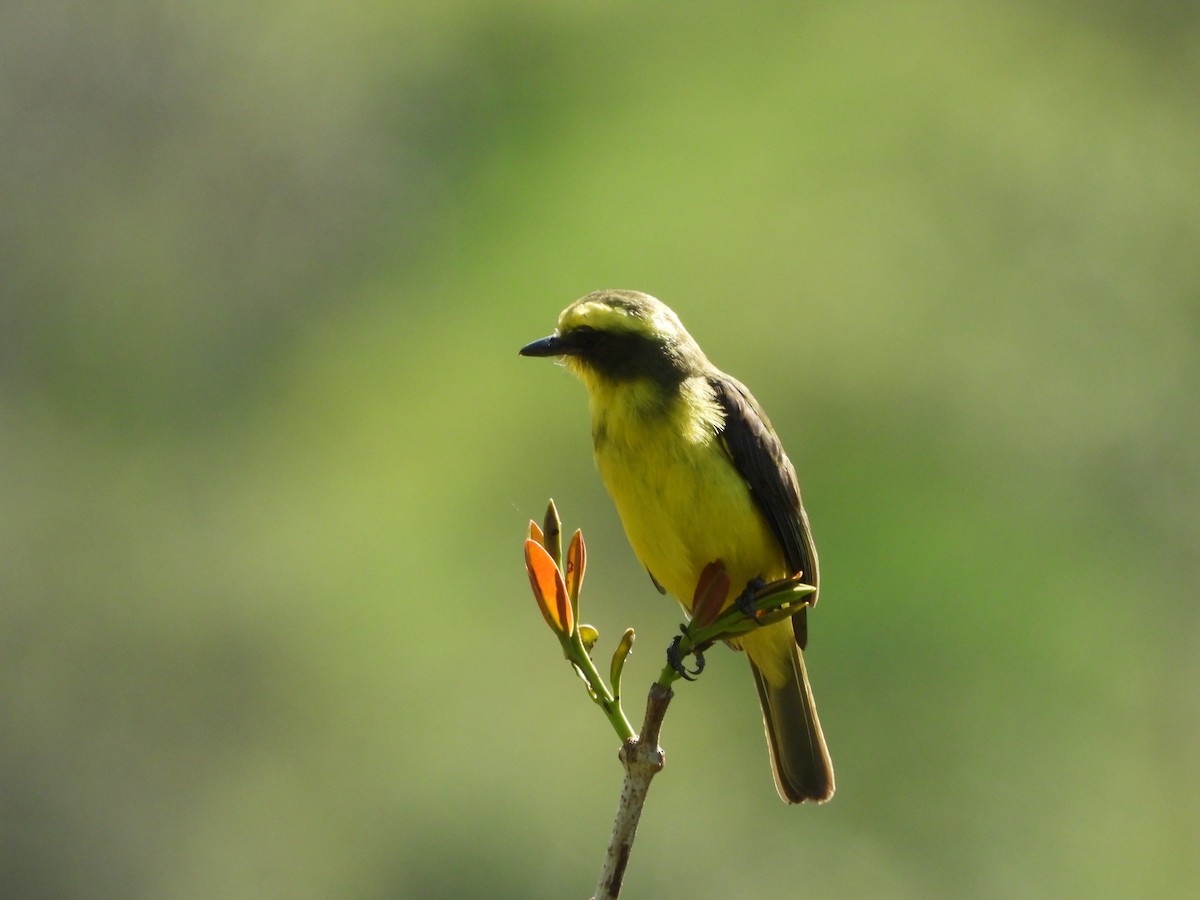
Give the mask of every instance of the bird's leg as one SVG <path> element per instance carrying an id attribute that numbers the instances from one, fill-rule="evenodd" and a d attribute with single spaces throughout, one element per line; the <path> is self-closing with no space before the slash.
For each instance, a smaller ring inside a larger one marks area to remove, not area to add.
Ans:
<path id="1" fill-rule="evenodd" d="M 694 680 L 694 675 L 689 673 L 682 660 L 682 655 L 680 651 L 680 647 L 682 636 L 676 636 L 667 651 L 667 660 L 669 665 L 678 675 L 686 680 L 690 681 Z M 700 673 L 698 669 L 695 674 Z"/>
<path id="2" fill-rule="evenodd" d="M 705 667 L 704 650 L 711 646 L 711 641 L 694 647 L 688 652 L 696 657 L 696 667 L 693 671 L 689 672 L 683 662 L 684 657 L 689 654 L 681 652 L 681 642 L 685 636 L 689 636 L 686 626 L 681 626 L 681 634 L 675 637 L 667 651 L 667 661 L 671 668 L 685 680 L 692 681 L 701 674 Z"/>
<path id="3" fill-rule="evenodd" d="M 755 606 L 755 595 L 767 584 L 761 577 L 754 577 L 747 584 L 744 590 L 734 601 L 736 608 L 753 621 L 757 621 L 757 610 Z"/>

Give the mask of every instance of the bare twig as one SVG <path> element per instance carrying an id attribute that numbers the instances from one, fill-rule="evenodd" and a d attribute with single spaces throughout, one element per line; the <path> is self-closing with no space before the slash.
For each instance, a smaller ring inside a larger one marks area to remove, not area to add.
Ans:
<path id="1" fill-rule="evenodd" d="M 625 741 L 618 755 L 625 770 L 625 777 L 612 833 L 594 900 L 614 900 L 619 897 L 625 870 L 632 848 L 645 799 L 652 779 L 664 767 L 665 755 L 657 743 L 664 715 L 673 696 L 673 690 L 657 682 L 650 687 L 643 727 L 639 736 Z"/>

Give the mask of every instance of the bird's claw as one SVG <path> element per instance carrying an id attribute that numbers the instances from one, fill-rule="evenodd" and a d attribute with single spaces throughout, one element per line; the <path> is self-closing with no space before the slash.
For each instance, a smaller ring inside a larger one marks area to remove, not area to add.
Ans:
<path id="1" fill-rule="evenodd" d="M 738 610 L 751 620 L 757 622 L 758 614 L 755 604 L 755 595 L 767 584 L 763 579 L 756 577 L 750 580 L 740 595 L 735 599 L 734 604 Z"/>
<path id="2" fill-rule="evenodd" d="M 696 668 L 689 672 L 683 660 L 687 654 L 681 653 L 681 642 L 687 632 L 684 627 L 681 634 L 675 637 L 667 651 L 667 661 L 670 666 L 679 676 L 688 681 L 693 681 L 703 672 L 705 665 L 703 647 L 695 647 L 689 652 L 696 657 Z"/>

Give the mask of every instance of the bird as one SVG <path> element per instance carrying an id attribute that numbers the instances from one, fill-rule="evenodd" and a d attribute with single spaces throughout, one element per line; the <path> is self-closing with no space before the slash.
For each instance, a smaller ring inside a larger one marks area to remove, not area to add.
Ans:
<path id="1" fill-rule="evenodd" d="M 521 356 L 558 358 L 587 388 L 595 462 L 634 552 L 660 592 L 669 593 L 689 612 L 701 573 L 712 563 L 722 563 L 735 590 L 802 574 L 804 582 L 819 589 L 818 557 L 793 466 L 762 407 L 743 384 L 713 365 L 670 307 L 648 294 L 630 290 L 600 290 L 577 299 L 560 312 L 554 333 L 521 347 Z M 779 796 L 787 803 L 827 802 L 836 790 L 833 769 L 802 654 L 807 642 L 807 607 L 788 619 L 759 627 L 728 643 L 747 654 L 758 693 L 774 779 Z"/>

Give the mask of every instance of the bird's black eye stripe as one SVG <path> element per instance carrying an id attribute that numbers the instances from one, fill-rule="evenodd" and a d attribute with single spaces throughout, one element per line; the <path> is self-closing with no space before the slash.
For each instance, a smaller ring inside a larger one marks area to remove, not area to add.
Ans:
<path id="1" fill-rule="evenodd" d="M 569 331 L 569 338 L 572 344 L 581 352 L 587 352 L 595 347 L 604 338 L 604 333 L 590 326 L 579 326 Z"/>
<path id="2" fill-rule="evenodd" d="M 669 343 L 655 336 L 635 331 L 609 331 L 581 324 L 563 335 L 564 340 L 570 347 L 570 353 L 586 361 L 594 369 L 612 379 L 620 380 L 647 377 L 665 386 L 677 385 L 686 374 L 685 360 L 672 352 Z"/>

